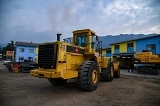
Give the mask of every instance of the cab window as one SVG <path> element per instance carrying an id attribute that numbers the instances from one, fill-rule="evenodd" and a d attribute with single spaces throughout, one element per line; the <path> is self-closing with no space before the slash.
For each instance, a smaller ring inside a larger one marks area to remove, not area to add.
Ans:
<path id="1" fill-rule="evenodd" d="M 77 35 L 76 36 L 76 43 L 78 46 L 85 47 L 87 44 L 87 34 L 79 34 Z"/>

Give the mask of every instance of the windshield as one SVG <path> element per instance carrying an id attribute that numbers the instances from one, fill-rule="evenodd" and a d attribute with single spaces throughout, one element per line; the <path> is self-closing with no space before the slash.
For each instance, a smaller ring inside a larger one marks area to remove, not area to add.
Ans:
<path id="1" fill-rule="evenodd" d="M 87 44 L 87 34 L 78 34 L 76 37 L 76 44 L 79 46 L 85 47 Z"/>

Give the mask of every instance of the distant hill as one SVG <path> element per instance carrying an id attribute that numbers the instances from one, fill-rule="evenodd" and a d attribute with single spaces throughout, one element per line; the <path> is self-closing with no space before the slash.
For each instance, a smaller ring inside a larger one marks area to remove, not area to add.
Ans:
<path id="1" fill-rule="evenodd" d="M 6 47 L 7 44 L 0 44 L 0 47 Z"/>

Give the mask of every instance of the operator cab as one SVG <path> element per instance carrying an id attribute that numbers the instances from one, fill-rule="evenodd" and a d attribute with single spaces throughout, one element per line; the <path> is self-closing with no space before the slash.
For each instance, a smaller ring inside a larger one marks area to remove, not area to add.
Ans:
<path id="1" fill-rule="evenodd" d="M 95 46 L 98 40 L 98 36 L 95 35 L 95 32 L 89 29 L 85 29 L 83 30 L 79 30 L 73 31 L 73 44 L 77 45 L 78 46 L 87 48 L 88 53 L 89 52 L 93 51 L 93 48 L 95 51 L 96 47 L 97 46 Z"/>

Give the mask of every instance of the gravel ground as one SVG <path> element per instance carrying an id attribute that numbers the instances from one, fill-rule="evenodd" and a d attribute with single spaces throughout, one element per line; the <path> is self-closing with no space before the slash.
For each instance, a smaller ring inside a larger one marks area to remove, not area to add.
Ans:
<path id="1" fill-rule="evenodd" d="M 152 78 L 148 78 L 133 76 L 121 75 L 121 78 L 117 79 L 115 79 L 111 82 L 102 82 L 101 81 L 96 91 L 90 92 L 84 92 L 78 89 L 77 85 L 76 80 L 70 80 L 65 84 L 67 85 L 59 86 L 54 86 L 49 83 L 48 80 L 34 77 L 30 76 L 29 73 L 13 73 L 9 71 L 7 71 L 6 67 L 2 64 L 2 60 L 0 63 L 0 106 L 55 106 L 123 106 L 156 106 L 160 106 L 160 80 L 159 80 Z"/>

